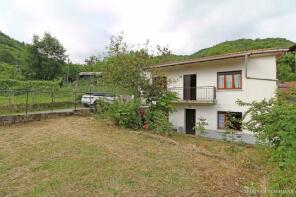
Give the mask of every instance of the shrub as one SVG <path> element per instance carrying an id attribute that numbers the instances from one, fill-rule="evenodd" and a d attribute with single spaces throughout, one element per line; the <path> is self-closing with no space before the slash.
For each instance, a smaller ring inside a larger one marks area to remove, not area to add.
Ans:
<path id="1" fill-rule="evenodd" d="M 107 102 L 102 99 L 97 99 L 95 105 L 96 103 L 95 109 L 96 107 L 96 112 L 100 114 L 103 113 L 108 112 L 110 110 L 110 106 L 111 104 Z"/>
<path id="2" fill-rule="evenodd" d="M 116 101 L 110 105 L 110 110 L 109 110 L 111 118 L 112 118 L 115 123 L 116 124 L 121 127 L 128 128 L 137 129 L 141 128 L 141 119 L 138 113 L 138 110 L 140 106 L 140 104 L 138 101 L 126 102 Z"/>
<path id="3" fill-rule="evenodd" d="M 206 126 L 209 124 L 207 123 L 205 118 L 199 118 L 199 120 L 196 124 L 194 128 L 197 133 L 197 134 L 201 135 L 205 134 L 206 128 Z"/>
<path id="4" fill-rule="evenodd" d="M 168 117 L 166 113 L 160 110 L 154 110 L 156 111 L 151 111 L 147 114 L 146 119 L 146 123 L 151 126 L 149 127 L 157 133 L 161 134 L 162 135 L 171 135 L 173 131 L 173 127 L 171 123 L 169 122 Z"/>
<path id="5" fill-rule="evenodd" d="M 264 142 L 269 142 L 271 150 L 271 154 L 270 154 L 272 161 L 276 163 L 277 167 L 272 177 L 271 185 L 272 189 L 292 189 L 296 189 L 296 142 L 296 105 L 287 101 L 283 100 L 280 97 L 278 100 L 274 100 L 249 103 L 244 103 L 240 101 L 238 103 L 243 106 L 249 106 L 249 109 L 247 113 L 250 117 L 250 120 L 244 123 L 244 126 L 254 133 L 258 134 L 259 138 Z"/>
<path id="6" fill-rule="evenodd" d="M 162 94 L 157 96 L 158 97 L 153 98 L 154 102 L 152 102 L 151 109 L 152 111 L 155 110 L 157 111 L 160 110 L 166 113 L 167 114 L 175 110 L 175 106 L 174 101 L 176 101 L 178 98 L 176 94 L 177 93 L 167 91 Z"/>

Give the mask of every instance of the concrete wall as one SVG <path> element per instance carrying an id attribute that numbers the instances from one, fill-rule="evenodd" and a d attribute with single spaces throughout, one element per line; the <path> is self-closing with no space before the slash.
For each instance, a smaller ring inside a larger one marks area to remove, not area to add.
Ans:
<path id="1" fill-rule="evenodd" d="M 90 115 L 90 110 L 88 109 L 80 109 L 78 110 L 67 111 L 55 112 L 42 112 L 38 113 L 26 114 L 12 115 L 0 116 L 0 126 L 4 126 L 9 125 L 23 123 L 29 122 L 38 121 L 51 118 L 56 118 L 66 116 L 78 115 L 79 116 L 85 116 Z"/>
<path id="2" fill-rule="evenodd" d="M 191 108 L 196 109 L 196 119 L 202 117 L 207 119 L 209 130 L 217 130 L 217 111 L 227 111 L 240 112 L 244 113 L 247 109 L 239 106 L 234 102 L 238 99 L 249 102 L 256 100 L 268 99 L 274 97 L 276 88 L 276 81 L 269 81 L 249 79 L 245 78 L 245 71 L 244 58 L 237 58 L 235 59 L 222 60 L 188 65 L 181 65 L 167 68 L 162 70 L 166 75 L 169 83 L 167 87 L 172 88 L 183 87 L 183 75 L 190 74 L 196 74 L 197 78 L 197 86 L 213 86 L 217 87 L 217 72 L 233 71 L 240 70 L 242 71 L 242 90 L 217 90 L 216 96 L 217 100 L 217 104 L 205 104 L 201 105 L 191 104 L 192 105 L 184 104 L 177 104 L 177 111 L 170 114 L 169 120 L 173 123 L 175 127 L 181 130 L 185 128 L 185 108 Z M 259 57 L 250 57 L 248 63 L 248 76 L 251 77 L 276 79 L 276 56 L 261 56 Z"/>

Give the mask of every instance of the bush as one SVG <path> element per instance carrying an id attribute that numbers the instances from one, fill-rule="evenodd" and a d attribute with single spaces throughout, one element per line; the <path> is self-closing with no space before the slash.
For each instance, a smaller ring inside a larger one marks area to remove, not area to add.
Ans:
<path id="1" fill-rule="evenodd" d="M 6 64 L 8 63 L 1 63 L 0 61 L 0 79 L 11 79 L 20 80 L 24 79 L 24 77 L 18 69 L 16 69 L 16 65 Z"/>
<path id="2" fill-rule="evenodd" d="M 95 109 L 96 107 L 96 112 L 100 114 L 103 113 L 108 112 L 110 110 L 110 106 L 111 104 L 107 102 L 106 102 L 102 99 L 98 99 L 97 101 L 96 99 L 95 105 L 96 103 Z"/>
<path id="3" fill-rule="evenodd" d="M 277 173 L 274 176 L 274 181 L 272 186 L 276 189 L 296 189 L 296 105 L 292 104 L 284 103 L 279 104 L 275 104 L 272 109 L 271 113 L 267 114 L 266 118 L 268 121 L 263 131 L 268 139 L 273 139 L 272 158 L 278 165 Z"/>
<path id="4" fill-rule="evenodd" d="M 202 135 L 206 133 L 206 127 L 208 124 L 205 118 L 201 117 L 198 121 L 194 127 L 194 128 L 198 135 Z"/>
<path id="5" fill-rule="evenodd" d="M 168 117 L 165 112 L 164 112 L 160 110 L 155 110 L 157 111 L 152 111 L 148 112 L 147 116 L 146 117 L 146 124 L 150 125 L 150 128 L 156 132 L 162 135 L 171 135 L 173 131 L 173 127 L 171 123 L 169 122 Z"/>
<path id="6" fill-rule="evenodd" d="M 272 100 L 268 101 L 264 100 L 262 102 L 244 103 L 240 101 L 238 103 L 244 106 L 249 106 L 249 109 L 247 113 L 250 117 L 250 120 L 249 120 L 243 124 L 247 129 L 257 134 L 260 139 L 264 142 L 268 142 L 270 146 L 270 156 L 272 160 L 277 166 L 273 175 L 271 185 L 272 189 L 296 189 L 296 142 L 296 105 L 287 101 L 278 98 L 278 100 Z"/>
<path id="7" fill-rule="evenodd" d="M 167 91 L 165 92 L 163 92 L 163 94 L 156 96 L 158 97 L 152 98 L 153 101 L 151 103 L 151 110 L 159 110 L 165 112 L 167 114 L 175 110 L 175 106 L 174 101 L 176 101 L 178 98 L 176 94 L 177 93 Z M 156 104 L 153 104 L 154 103 Z"/>
<path id="8" fill-rule="evenodd" d="M 37 80 L 33 81 L 24 81 L 8 79 L 1 80 L 0 78 L 0 86 L 2 90 L 14 89 L 18 89 L 35 90 L 57 90 L 59 87 L 58 82 L 54 81 L 41 81 Z"/>
<path id="9" fill-rule="evenodd" d="M 115 123 L 116 124 L 121 127 L 126 128 L 138 129 L 141 128 L 141 119 L 138 113 L 138 110 L 140 106 L 140 103 L 136 101 L 130 102 L 126 102 L 116 101 L 110 105 L 110 110 L 109 110 L 111 118 L 112 118 Z"/>

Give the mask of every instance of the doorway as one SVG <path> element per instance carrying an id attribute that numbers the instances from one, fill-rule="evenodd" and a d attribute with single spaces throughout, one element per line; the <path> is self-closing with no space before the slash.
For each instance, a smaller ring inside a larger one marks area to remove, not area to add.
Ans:
<path id="1" fill-rule="evenodd" d="M 196 123 L 196 110 L 194 109 L 185 109 L 185 128 L 186 134 L 190 134 L 195 135 L 195 131 L 194 127 Z"/>
<path id="2" fill-rule="evenodd" d="M 183 99 L 186 100 L 196 100 L 196 74 L 191 74 L 193 75 L 184 75 L 183 80 Z"/>

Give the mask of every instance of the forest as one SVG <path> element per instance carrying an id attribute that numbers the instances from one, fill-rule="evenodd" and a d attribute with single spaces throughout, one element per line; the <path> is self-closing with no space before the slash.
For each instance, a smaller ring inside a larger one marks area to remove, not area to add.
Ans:
<path id="1" fill-rule="evenodd" d="M 41 37 L 34 35 L 31 44 L 18 41 L 5 34 L 0 31 L 0 84 L 2 88 L 14 86 L 13 84 L 28 84 L 28 80 L 30 85 L 35 84 L 37 88 L 40 87 L 47 81 L 51 84 L 59 84 L 61 87 L 66 81 L 71 83 L 76 81 L 79 72 L 88 71 L 103 71 L 107 69 L 108 65 L 113 63 L 109 58 L 113 55 L 108 53 L 103 58 L 99 58 L 101 54 L 96 54 L 85 58 L 85 62 L 81 64 L 73 63 L 66 54 L 66 50 L 61 42 L 54 36 L 47 32 Z M 240 39 L 232 41 L 226 41 L 208 48 L 202 49 L 190 55 L 181 55 L 173 54 L 168 47 L 157 46 L 155 54 L 148 54 L 148 42 L 143 45 L 142 49 L 130 50 L 125 55 L 133 56 L 138 51 L 142 51 L 142 59 L 137 62 L 149 65 L 159 63 L 183 60 L 222 54 L 245 51 L 257 49 L 274 48 L 288 48 L 295 44 L 291 41 L 283 38 L 267 38 L 263 39 Z M 294 55 L 288 53 L 279 59 L 277 63 L 277 78 L 281 81 L 291 81 L 296 80 L 295 69 L 295 60 Z M 108 47 L 119 47 L 117 46 L 112 46 L 112 42 L 124 42 L 124 35 L 122 33 L 111 37 L 110 45 L 106 48 L 108 52 Z M 26 88 L 26 85 L 17 85 L 17 88 Z"/>

